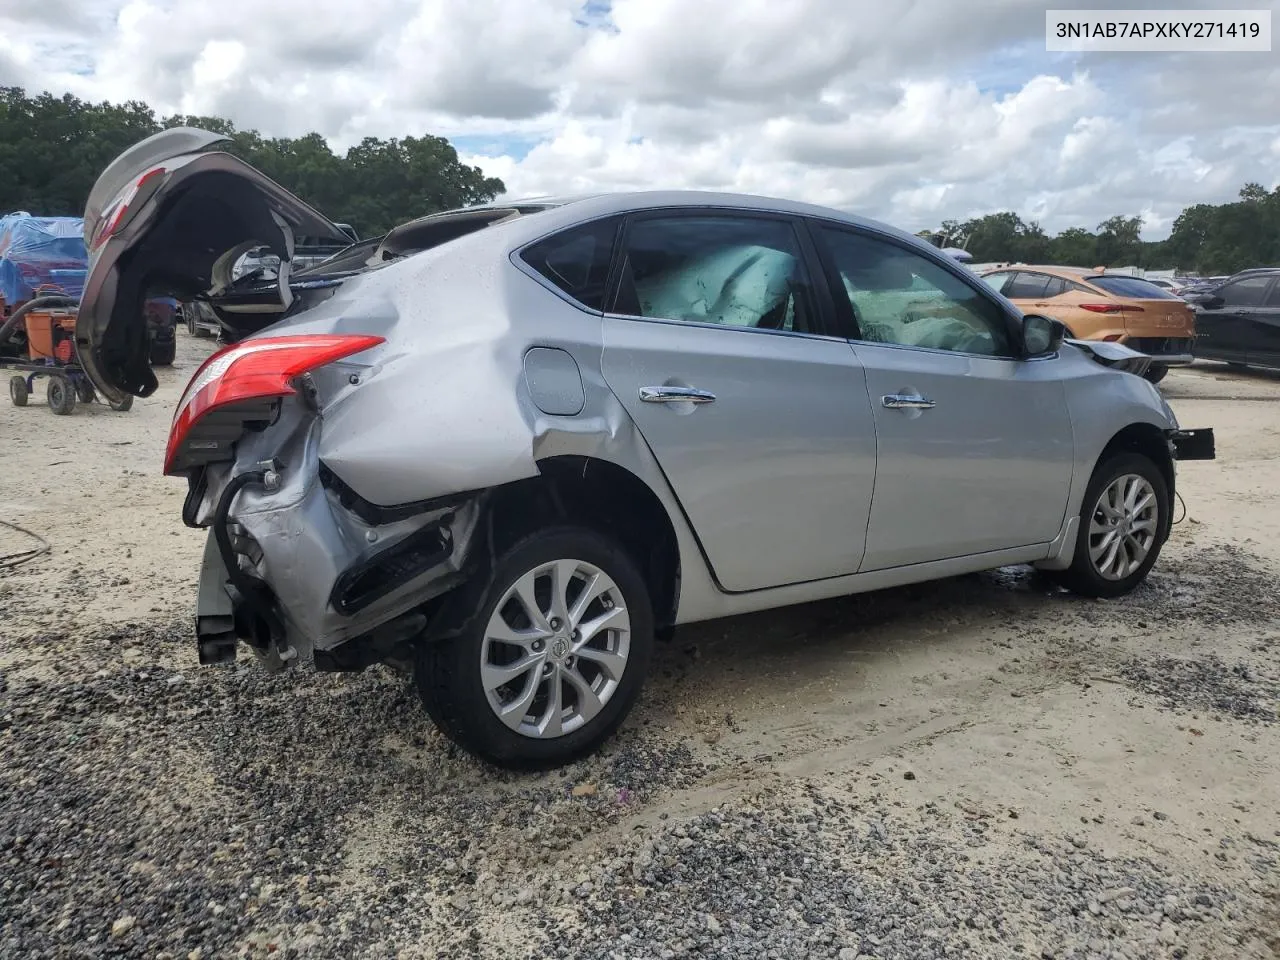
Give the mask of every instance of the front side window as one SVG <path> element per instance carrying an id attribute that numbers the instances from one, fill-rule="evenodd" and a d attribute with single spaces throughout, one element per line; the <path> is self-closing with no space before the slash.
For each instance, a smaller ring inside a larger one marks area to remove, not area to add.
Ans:
<path id="1" fill-rule="evenodd" d="M 920 254 L 887 241 L 847 229 L 823 226 L 818 228 L 852 307 L 860 338 L 866 341 L 1001 357 L 1015 356 L 1004 312 L 995 304 L 948 270 Z"/>
<path id="2" fill-rule="evenodd" d="M 537 242 L 525 250 L 520 256 L 528 265 L 569 297 L 591 310 L 603 311 L 604 302 L 614 241 L 621 222 L 620 218 L 615 217 L 575 227 Z"/>
<path id="3" fill-rule="evenodd" d="M 981 279 L 994 290 L 1000 293 L 1006 282 L 1014 275 L 1009 272 L 997 272 L 982 276 Z"/>
<path id="4" fill-rule="evenodd" d="M 1217 295 L 1221 298 L 1226 306 L 1256 306 L 1262 303 L 1263 298 L 1271 281 L 1271 277 L 1263 275 L 1245 278 L 1225 286 L 1219 290 Z"/>
<path id="5" fill-rule="evenodd" d="M 817 332 L 813 295 L 794 227 L 788 221 L 745 216 L 711 214 L 692 216 L 648 217 L 634 221 L 628 228 L 615 311 L 623 315 L 759 329 L 807 333 Z"/>

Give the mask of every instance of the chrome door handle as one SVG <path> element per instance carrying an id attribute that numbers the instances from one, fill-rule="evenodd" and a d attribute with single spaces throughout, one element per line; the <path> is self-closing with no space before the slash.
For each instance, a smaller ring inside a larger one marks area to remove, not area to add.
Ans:
<path id="1" fill-rule="evenodd" d="M 936 406 L 936 402 L 918 395 L 906 394 L 896 394 L 882 396 L 882 405 L 889 409 L 931 409 Z"/>
<path id="2" fill-rule="evenodd" d="M 716 398 L 714 394 L 707 391 L 689 387 L 665 386 L 640 387 L 639 394 L 641 401 L 648 403 L 658 403 L 689 402 L 697 404 L 702 404 L 714 402 Z"/>

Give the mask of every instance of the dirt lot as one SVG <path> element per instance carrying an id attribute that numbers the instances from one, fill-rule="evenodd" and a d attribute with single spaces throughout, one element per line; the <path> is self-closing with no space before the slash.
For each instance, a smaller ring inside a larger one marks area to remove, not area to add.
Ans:
<path id="1" fill-rule="evenodd" d="M 1083 602 L 1018 569 L 688 628 L 662 653 L 640 708 L 605 753 L 563 772 L 523 777 L 487 770 L 449 748 L 424 717 L 406 683 L 382 668 L 361 675 L 263 674 L 248 658 L 228 668 L 199 668 L 188 632 L 202 537 L 179 522 L 183 485 L 158 475 L 172 404 L 208 345 L 181 337 L 179 359 L 157 396 L 120 415 L 96 404 L 68 418 L 0 403 L 0 517 L 45 537 L 53 552 L 0 575 L 0 957 L 675 957 L 1162 957 L 1260 958 L 1280 956 L 1280 590 L 1280 378 L 1209 365 L 1171 374 L 1164 387 L 1184 424 L 1217 427 L 1220 459 L 1181 467 L 1186 510 L 1149 585 L 1122 602 Z M 0 527 L 0 556 L 31 546 L 24 536 Z"/>

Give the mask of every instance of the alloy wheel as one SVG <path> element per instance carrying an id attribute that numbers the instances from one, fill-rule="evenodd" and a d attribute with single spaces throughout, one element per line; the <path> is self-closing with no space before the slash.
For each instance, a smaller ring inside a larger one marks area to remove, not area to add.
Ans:
<path id="1" fill-rule="evenodd" d="M 1145 561 L 1156 541 L 1159 519 L 1159 504 L 1155 490 L 1147 479 L 1137 474 L 1125 474 L 1116 478 L 1102 491 L 1091 515 L 1089 534 L 1089 556 L 1094 569 L 1105 580 L 1119 581 L 1133 574 Z"/>
<path id="2" fill-rule="evenodd" d="M 542 564 L 522 575 L 506 590 L 487 623 L 481 646 L 481 682 L 492 712 L 511 730 L 530 738 L 549 739 L 572 733 L 596 717 L 616 692 L 626 670 L 631 638 L 630 619 L 623 594 L 613 579 L 599 567 L 581 560 L 561 559 Z"/>

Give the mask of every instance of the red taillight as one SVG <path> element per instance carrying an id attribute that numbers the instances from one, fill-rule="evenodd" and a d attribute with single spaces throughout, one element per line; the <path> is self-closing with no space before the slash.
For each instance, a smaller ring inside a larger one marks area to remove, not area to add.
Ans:
<path id="1" fill-rule="evenodd" d="M 212 355 L 201 365 L 185 390 L 174 415 L 165 458 L 165 473 L 169 474 L 177 456 L 195 425 L 210 412 L 241 402 L 288 396 L 295 392 L 291 382 L 300 375 L 383 343 L 384 339 L 377 335 L 299 335 L 254 339 L 230 346 Z"/>
<path id="2" fill-rule="evenodd" d="M 90 245 L 94 251 L 121 230 L 131 216 L 131 211 L 138 210 L 159 186 L 159 180 L 166 172 L 165 166 L 158 166 L 146 172 L 117 200 L 115 204 L 104 211 Z"/>
<path id="3" fill-rule="evenodd" d="M 1126 308 L 1117 303 L 1082 303 L 1077 305 L 1082 309 L 1092 312 L 1106 314 L 1123 312 Z"/>

